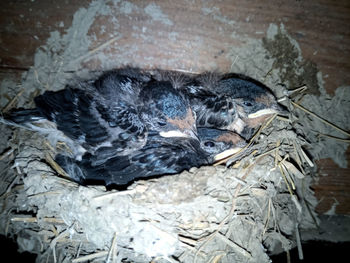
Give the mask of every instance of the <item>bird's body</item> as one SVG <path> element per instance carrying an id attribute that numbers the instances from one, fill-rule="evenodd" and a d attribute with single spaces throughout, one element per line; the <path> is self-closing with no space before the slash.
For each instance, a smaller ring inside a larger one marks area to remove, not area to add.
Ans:
<path id="1" fill-rule="evenodd" d="M 26 126 L 49 134 L 53 123 L 59 131 L 63 132 L 71 146 L 73 142 L 75 148 L 80 148 L 75 157 L 80 160 L 82 153 L 87 152 L 93 154 L 97 154 L 109 146 L 109 155 L 127 155 L 132 151 L 146 145 L 148 132 L 156 132 L 168 137 L 175 136 L 192 137 L 196 138 L 195 119 L 188 102 L 180 93 L 173 88 L 169 82 L 157 83 L 156 88 L 153 82 L 145 77 L 142 79 L 129 76 L 127 70 L 122 74 L 113 71 L 104 74 L 96 80 L 84 82 L 77 88 L 70 87 L 54 92 L 49 90 L 34 99 L 37 108 L 26 110 L 17 110 L 9 113 L 4 117 L 10 122 Z M 50 129 L 36 129 L 36 123 L 45 121 L 51 122 Z"/>
<path id="2" fill-rule="evenodd" d="M 18 110 L 8 113 L 2 121 L 26 127 L 49 134 L 53 133 L 56 140 L 64 140 L 73 151 L 73 154 L 64 153 L 55 159 L 78 183 L 101 182 L 106 185 L 125 185 L 137 179 L 177 173 L 190 168 L 210 164 L 242 149 L 246 144 L 245 140 L 250 138 L 255 128 L 270 114 L 278 111 L 279 107 L 274 97 L 265 87 L 254 82 L 234 75 L 225 75 L 213 78 L 207 78 L 203 75 L 196 77 L 180 74 L 156 75 L 136 69 L 122 69 L 105 73 L 96 79 L 83 82 L 76 86 L 69 86 L 57 92 L 49 91 L 35 98 L 36 109 Z M 42 122 L 50 125 L 41 126 Z"/>
<path id="3" fill-rule="evenodd" d="M 235 74 L 217 75 L 209 73 L 196 77 L 192 83 L 182 86 L 181 89 L 189 98 L 197 115 L 197 127 L 212 127 L 214 128 L 235 131 L 246 139 L 250 139 L 258 126 L 259 127 L 270 115 L 284 111 L 282 107 L 278 104 L 276 99 L 267 87 L 257 81 L 242 75 Z"/>
<path id="4" fill-rule="evenodd" d="M 204 164 L 208 164 L 207 156 L 200 148 L 197 140 L 192 138 L 181 138 L 179 137 L 165 138 L 158 135 L 150 135 L 145 146 L 132 152 L 128 155 L 116 155 L 111 158 L 106 159 L 103 163 L 96 163 L 96 155 L 85 154 L 80 162 L 67 157 L 59 156 L 56 160 L 67 172 L 73 176 L 73 179 L 83 184 L 88 184 L 91 182 L 107 185 L 105 186 L 116 185 L 125 185 L 137 179 L 167 174 L 174 174 L 195 166 L 197 167 Z M 101 156 L 105 155 L 102 151 Z"/>
<path id="5" fill-rule="evenodd" d="M 197 122 L 197 126 L 202 127 L 208 127 L 224 129 L 233 123 L 238 117 L 237 112 L 236 105 L 229 100 L 226 95 L 221 95 L 217 93 L 211 91 L 207 89 L 203 89 L 201 86 L 195 85 L 190 85 L 183 86 L 181 90 L 190 100 L 192 109 L 196 112 Z"/>
<path id="6" fill-rule="evenodd" d="M 73 176 L 73 179 L 83 184 L 87 184 L 91 182 L 97 183 L 101 183 L 108 186 L 113 185 L 125 185 L 137 179 L 146 178 L 167 174 L 174 174 L 193 167 L 211 164 L 219 158 L 225 157 L 221 153 L 237 152 L 245 146 L 247 142 L 238 135 L 229 131 L 225 131 L 207 128 L 198 129 L 199 140 L 193 138 L 173 137 L 166 138 L 155 133 L 149 135 L 146 145 L 140 149 L 138 149 L 126 156 L 116 155 L 102 163 L 97 163 L 95 158 L 101 158 L 104 154 L 102 151 L 98 157 L 90 154 L 85 154 L 80 162 L 65 156 L 58 156 L 57 161 L 67 172 Z M 105 148 L 106 152 L 109 149 Z"/>

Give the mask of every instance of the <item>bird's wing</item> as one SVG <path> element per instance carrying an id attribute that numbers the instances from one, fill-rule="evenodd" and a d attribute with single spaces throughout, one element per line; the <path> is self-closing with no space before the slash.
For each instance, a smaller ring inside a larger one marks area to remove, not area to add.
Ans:
<path id="1" fill-rule="evenodd" d="M 142 86 L 147 82 L 150 81 L 150 77 L 148 75 L 144 74 L 136 69 L 125 69 L 115 70 L 107 72 L 102 75 L 92 83 L 91 87 L 100 95 L 104 98 L 106 102 L 113 102 L 117 97 L 119 101 L 124 101 L 130 104 L 136 101 L 136 97 L 137 98 Z"/>
<path id="2" fill-rule="evenodd" d="M 137 179 L 160 175 L 177 173 L 195 166 L 199 166 L 207 163 L 206 156 L 201 152 L 196 150 L 193 146 L 183 145 L 179 142 L 172 144 L 159 142 L 148 144 L 148 145 L 128 156 L 122 156 L 118 155 L 109 159 L 101 165 L 95 165 L 92 161 L 94 156 L 85 155 L 80 165 L 81 168 L 84 172 L 85 176 L 84 180 L 89 181 L 101 181 L 105 183 L 105 185 L 125 185 Z"/>
<path id="3" fill-rule="evenodd" d="M 236 105 L 224 95 L 219 94 L 209 90 L 199 85 L 190 85 L 182 87 L 182 92 L 189 98 L 191 105 L 192 109 L 196 112 L 196 122 L 198 126 L 202 127 L 206 127 L 225 128 L 237 118 Z"/>
<path id="4" fill-rule="evenodd" d="M 100 147 L 109 146 L 115 141 L 125 142 L 134 140 L 136 145 L 141 142 L 138 140 L 144 140 L 144 128 L 142 122 L 140 121 L 136 110 L 130 106 L 126 104 L 116 102 L 114 108 L 109 108 L 105 105 L 100 104 L 102 100 L 82 90 L 69 88 L 56 92 L 48 91 L 34 99 L 39 111 L 49 120 L 55 122 L 58 129 L 65 133 L 65 135 L 79 142 L 85 147 L 91 150 L 95 150 Z"/>

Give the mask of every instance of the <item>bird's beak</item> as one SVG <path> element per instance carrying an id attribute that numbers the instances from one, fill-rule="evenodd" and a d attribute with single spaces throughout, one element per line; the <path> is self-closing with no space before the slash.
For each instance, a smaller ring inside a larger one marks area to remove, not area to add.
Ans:
<path id="1" fill-rule="evenodd" d="M 174 137 L 191 138 L 198 140 L 199 140 L 198 136 L 196 131 L 192 129 L 187 129 L 183 131 L 178 130 L 174 130 L 163 132 L 159 132 L 160 136 L 167 138 Z"/>
<path id="2" fill-rule="evenodd" d="M 189 137 L 189 136 L 179 130 L 172 130 L 168 131 L 163 131 L 159 133 L 160 135 L 161 136 L 166 138 L 177 137 Z"/>
<path id="3" fill-rule="evenodd" d="M 226 158 L 235 154 L 241 151 L 244 148 L 238 147 L 234 147 L 236 148 L 232 148 L 224 151 L 214 156 L 214 160 L 215 162 Z"/>
<path id="4" fill-rule="evenodd" d="M 267 115 L 278 114 L 283 115 L 287 115 L 288 113 L 288 111 L 282 106 L 278 104 L 274 104 L 271 108 L 265 109 L 260 110 L 254 113 L 248 115 L 248 118 L 251 119 L 262 117 Z"/>
<path id="5" fill-rule="evenodd" d="M 256 112 L 248 115 L 248 118 L 251 119 L 258 118 L 263 116 L 270 115 L 277 113 L 279 112 L 277 110 L 273 108 L 268 108 L 270 109 L 263 109 Z"/>

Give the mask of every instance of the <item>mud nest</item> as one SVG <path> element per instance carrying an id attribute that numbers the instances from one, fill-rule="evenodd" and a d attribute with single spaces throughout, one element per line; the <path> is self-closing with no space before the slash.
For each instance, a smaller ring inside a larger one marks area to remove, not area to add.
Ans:
<path id="1" fill-rule="evenodd" d="M 250 154 L 235 163 L 231 163 L 229 159 L 223 164 L 191 169 L 176 175 L 163 176 L 155 179 L 137 181 L 123 191 L 108 191 L 102 186 L 82 186 L 67 179 L 66 175 L 53 160 L 57 150 L 36 133 L 18 129 L 14 130 L 5 155 L 13 155 L 12 169 L 2 175 L 7 183 L 3 185 L 1 200 L 1 225 L 6 227 L 2 231 L 8 236 L 15 237 L 21 251 L 28 251 L 38 254 L 37 262 L 226 262 L 269 262 L 269 254 L 289 250 L 298 242 L 300 228 L 309 228 L 315 225 L 315 219 L 313 215 L 313 194 L 309 188 L 313 165 L 305 149 L 310 146 L 302 137 L 302 127 L 297 121 L 290 98 L 286 97 L 285 103 L 291 111 L 289 119 L 274 116 L 262 126 L 249 145 Z M 10 128 L 0 127 L 9 133 Z M 57 148 L 65 146 L 58 142 Z"/>

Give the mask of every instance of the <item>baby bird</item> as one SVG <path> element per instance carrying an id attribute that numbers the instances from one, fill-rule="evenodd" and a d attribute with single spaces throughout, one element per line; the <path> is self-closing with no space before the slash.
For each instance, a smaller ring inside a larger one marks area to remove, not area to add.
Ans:
<path id="1" fill-rule="evenodd" d="M 239 117 L 245 125 L 236 131 L 244 137 L 249 138 L 253 135 L 257 128 L 267 119 L 274 114 L 287 114 L 287 110 L 277 103 L 277 101 L 275 97 L 268 88 L 261 83 L 255 80 L 245 76 L 231 73 L 223 76 L 215 85 L 215 92 L 227 95 L 236 104 Z"/>
<path id="2" fill-rule="evenodd" d="M 84 155 L 81 161 L 77 161 L 62 155 L 57 156 L 56 160 L 74 180 L 82 184 L 102 184 L 110 187 L 113 186 L 127 185 L 136 180 L 142 178 L 146 178 L 168 174 L 174 174 L 193 167 L 197 167 L 210 164 L 242 149 L 246 144 L 245 140 L 238 135 L 232 132 L 206 128 L 197 130 L 200 140 L 189 137 L 185 138 L 177 137 L 171 137 L 165 138 L 156 133 L 149 135 L 146 145 L 142 148 L 136 150 L 127 156 L 116 155 L 102 164 L 96 163 L 96 158 L 100 157 L 89 154 Z"/>
<path id="3" fill-rule="evenodd" d="M 210 159 L 210 163 L 218 161 L 234 154 L 246 147 L 247 145 L 246 141 L 241 136 L 234 132 L 226 130 L 222 130 L 211 128 L 197 127 L 198 135 L 200 142 L 200 147 L 205 151 L 207 155 L 211 156 Z"/>
<path id="4" fill-rule="evenodd" d="M 160 131 L 160 135 L 163 137 L 188 137 L 197 138 L 196 125 L 196 118 L 189 104 L 189 100 L 173 87 L 171 82 L 167 81 L 151 81 L 144 86 L 140 92 L 140 99 L 142 102 L 143 107 L 142 114 L 142 118 L 150 130 L 155 130 Z"/>
<path id="5" fill-rule="evenodd" d="M 236 105 L 227 95 L 221 95 L 203 87 L 199 85 L 193 84 L 187 84 L 189 85 L 182 86 L 180 90 L 184 94 L 189 98 L 193 110 L 196 114 L 196 122 L 198 127 L 210 127 L 220 129 L 234 130 L 234 128 L 228 129 L 236 123 L 239 118 Z"/>
<path id="6" fill-rule="evenodd" d="M 246 139 L 250 139 L 253 135 L 258 127 L 271 115 L 277 113 L 286 113 L 282 106 L 278 104 L 276 99 L 272 93 L 262 84 L 252 79 L 242 75 L 230 74 L 219 76 L 212 74 L 204 74 L 196 77 L 193 81 L 181 86 L 180 90 L 189 97 L 192 108 L 197 113 L 197 127 L 209 127 L 228 130 L 236 132 Z"/>
<path id="7" fill-rule="evenodd" d="M 86 152 L 96 155 L 102 151 L 105 155 L 100 161 L 108 159 L 107 152 L 109 156 L 120 155 L 127 155 L 131 152 L 147 144 L 148 133 L 155 132 L 164 137 L 190 137 L 197 138 L 195 127 L 195 119 L 187 99 L 174 89 L 169 82 L 155 83 L 146 75 L 129 74 L 129 71 L 112 71 L 104 74 L 97 79 L 80 83 L 79 87 L 68 86 L 64 89 L 56 92 L 48 91 L 34 99 L 36 105 L 35 109 L 13 111 L 5 115 L 4 123 L 19 125 L 48 134 L 56 140 L 61 140 L 66 142 L 70 148 L 74 150 L 74 156 L 78 161 Z M 44 121 L 46 125 L 40 127 Z"/>

